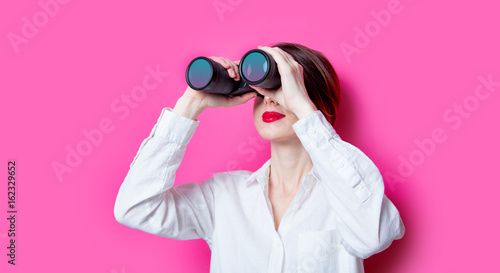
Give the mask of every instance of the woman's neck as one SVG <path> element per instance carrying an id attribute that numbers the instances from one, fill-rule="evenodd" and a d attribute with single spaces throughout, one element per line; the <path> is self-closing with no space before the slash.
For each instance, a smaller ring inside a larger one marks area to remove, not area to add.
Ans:
<path id="1" fill-rule="evenodd" d="M 292 193 L 297 191 L 304 177 L 309 173 L 313 166 L 313 164 L 308 153 L 303 146 L 298 137 L 294 138 L 290 138 L 285 141 L 271 141 L 271 159 L 269 179 L 269 186 L 273 188 L 273 190 L 279 190 L 285 194 Z"/>

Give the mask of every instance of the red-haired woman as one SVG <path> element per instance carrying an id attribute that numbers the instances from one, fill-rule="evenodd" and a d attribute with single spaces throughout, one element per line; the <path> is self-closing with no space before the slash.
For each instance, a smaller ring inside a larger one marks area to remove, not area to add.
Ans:
<path id="1" fill-rule="evenodd" d="M 342 140 L 333 128 L 340 99 L 339 81 L 332 66 L 322 53 L 295 43 L 280 43 L 270 47 L 259 47 L 272 56 L 278 65 L 282 85 L 277 91 L 254 87 L 256 91 L 233 97 L 196 91 L 188 88 L 173 108 L 164 108 L 149 137 L 143 141 L 117 196 L 114 213 L 117 221 L 127 226 L 160 236 L 182 240 L 203 238 L 212 250 L 210 272 L 238 273 L 243 272 L 363 272 L 363 259 L 387 248 L 393 240 L 402 238 L 405 229 L 397 209 L 385 195 L 383 179 L 374 163 L 356 147 Z M 182 160 L 185 150 L 199 123 L 196 118 L 206 107 L 228 107 L 244 103 L 255 97 L 253 112 L 256 129 L 264 139 L 270 140 L 271 157 L 261 168 L 254 172 L 244 170 L 218 173 L 200 183 L 190 183 L 174 186 L 175 174 Z M 211 58 L 226 68 L 232 78 L 239 80 L 237 63 L 217 56 Z"/>

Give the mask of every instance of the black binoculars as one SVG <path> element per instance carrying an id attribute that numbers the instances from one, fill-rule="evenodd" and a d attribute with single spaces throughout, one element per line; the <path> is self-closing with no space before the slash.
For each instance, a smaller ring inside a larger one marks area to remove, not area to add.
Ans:
<path id="1" fill-rule="evenodd" d="M 226 69 L 218 63 L 206 57 L 198 57 L 192 60 L 189 64 L 186 71 L 186 80 L 188 84 L 192 89 L 212 93 L 236 96 L 255 90 L 248 85 L 252 85 L 269 89 L 278 89 L 281 85 L 281 81 L 276 62 L 274 60 L 271 55 L 264 51 L 259 49 L 254 49 L 247 52 L 240 61 L 238 68 L 241 81 L 236 81 L 230 77 Z"/>

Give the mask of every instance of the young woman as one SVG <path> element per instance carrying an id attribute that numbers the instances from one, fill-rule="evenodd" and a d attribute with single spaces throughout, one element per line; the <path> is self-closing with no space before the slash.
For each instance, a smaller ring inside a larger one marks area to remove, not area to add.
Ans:
<path id="1" fill-rule="evenodd" d="M 363 272 L 363 259 L 387 248 L 393 240 L 402 238 L 404 227 L 398 211 L 384 193 L 384 183 L 379 171 L 372 161 L 356 147 L 342 140 L 333 128 L 339 104 L 340 90 L 337 75 L 327 58 L 319 52 L 295 43 L 282 43 L 269 47 L 258 47 L 271 55 L 278 65 L 282 85 L 277 91 L 253 87 L 256 91 L 233 97 L 196 91 L 188 88 L 178 100 L 174 108 L 164 108 L 149 137 L 143 141 L 117 196 L 114 212 L 117 221 L 124 225 L 160 236 L 182 240 L 203 238 L 212 250 L 210 272 L 232 273 L 249 272 Z M 200 183 L 187 183 L 173 187 L 176 173 L 188 144 L 200 122 L 196 118 L 207 107 L 229 107 L 247 102 L 255 97 L 253 112 L 256 129 L 264 139 L 270 140 L 271 157 L 261 168 L 254 172 L 244 170 L 218 173 Z M 232 78 L 239 80 L 237 63 L 224 58 L 211 57 L 225 67 Z"/>

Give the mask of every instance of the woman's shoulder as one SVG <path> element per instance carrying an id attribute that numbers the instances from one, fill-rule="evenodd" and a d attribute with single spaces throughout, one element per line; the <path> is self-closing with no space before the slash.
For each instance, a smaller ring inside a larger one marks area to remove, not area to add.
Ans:
<path id="1" fill-rule="evenodd" d="M 254 176 L 254 172 L 247 170 L 234 170 L 232 171 L 220 172 L 212 174 L 212 179 L 215 185 L 219 186 L 223 188 L 227 188 L 240 187 L 245 185 Z"/>
<path id="2" fill-rule="evenodd" d="M 230 188 L 234 189 L 237 188 L 243 189 L 247 189 L 249 185 L 254 184 L 258 184 L 266 179 L 266 175 L 270 164 L 270 159 L 259 168 L 255 171 L 245 170 L 235 170 L 223 172 L 219 172 L 215 173 L 211 177 L 215 184 L 219 185 L 226 189 Z"/>
<path id="3" fill-rule="evenodd" d="M 214 181 L 215 180 L 219 182 L 223 181 L 226 182 L 234 182 L 238 181 L 245 180 L 253 174 L 253 172 L 248 170 L 232 170 L 234 171 L 218 172 L 213 174 Z"/>

